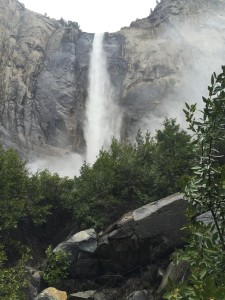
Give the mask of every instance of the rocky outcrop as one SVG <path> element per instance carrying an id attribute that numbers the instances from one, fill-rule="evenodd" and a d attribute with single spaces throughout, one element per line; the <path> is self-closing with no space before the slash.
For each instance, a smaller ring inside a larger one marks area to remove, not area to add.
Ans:
<path id="1" fill-rule="evenodd" d="M 180 228 L 186 223 L 186 217 L 184 216 L 184 212 L 187 206 L 186 202 L 181 194 L 177 194 L 149 204 L 124 215 L 120 220 L 106 230 L 100 237 L 97 251 L 100 259 L 100 263 L 103 269 L 110 270 L 116 272 L 127 272 L 143 265 L 145 265 L 159 258 L 169 254 L 173 249 L 181 243 L 181 235 Z"/>
<path id="2" fill-rule="evenodd" d="M 73 278 L 90 278 L 102 276 L 101 281 L 107 280 L 104 274 L 111 273 L 121 274 L 132 272 L 137 269 L 161 258 L 166 257 L 177 247 L 181 244 L 181 234 L 180 229 L 185 224 L 186 220 L 184 213 L 187 206 L 186 202 L 181 194 L 176 194 L 171 196 L 149 204 L 126 214 L 117 222 L 111 226 L 104 232 L 97 236 L 94 230 L 90 229 L 78 233 L 66 241 L 58 245 L 53 251 L 66 250 L 70 255 L 70 273 Z"/>
<path id="3" fill-rule="evenodd" d="M 125 294 L 127 299 L 152 299 L 153 292 L 155 288 L 155 282 L 159 281 L 157 273 L 160 273 L 161 266 L 167 267 L 170 255 L 177 247 L 183 245 L 180 228 L 184 226 L 187 220 L 184 213 L 187 207 L 187 203 L 182 194 L 175 194 L 144 206 L 126 214 L 119 220 L 105 230 L 104 232 L 97 234 L 94 229 L 88 229 L 77 233 L 57 246 L 53 251 L 55 252 L 63 250 L 69 254 L 69 278 L 60 284 L 69 293 L 69 299 L 81 299 L 106 300 L 119 299 L 118 292 L 112 289 L 121 285 L 125 282 L 127 277 L 140 272 L 141 269 L 146 269 L 146 277 L 151 289 L 137 291 L 130 294 Z M 177 269 L 171 271 L 169 267 L 169 276 L 173 276 L 174 273 L 178 273 Z M 158 296 L 164 288 L 165 284 L 160 288 Z M 165 282 L 168 278 L 168 276 L 162 281 Z"/>
<path id="4" fill-rule="evenodd" d="M 182 109 L 185 101 L 196 101 L 201 100 L 201 96 L 206 93 L 207 86 L 212 72 L 219 69 L 225 58 L 224 53 L 224 43 L 220 40 L 221 34 L 220 26 L 225 23 L 225 19 L 222 12 L 225 10 L 225 5 L 224 1 L 211 0 L 187 0 L 161 0 L 149 17 L 132 23 L 130 28 L 122 28 L 121 33 L 125 38 L 124 57 L 128 66 L 127 73 L 122 88 L 122 104 L 125 110 L 127 131 L 130 135 L 135 127 L 150 128 L 156 128 L 159 124 L 165 115 L 177 117 L 181 122 Z M 214 46 L 209 40 L 214 41 Z"/>
<path id="5" fill-rule="evenodd" d="M 0 137 L 7 146 L 15 145 L 22 153 L 50 155 L 61 154 L 68 151 L 85 149 L 82 131 L 82 126 L 87 84 L 87 74 L 89 59 L 89 54 L 92 44 L 93 34 L 82 33 L 75 22 L 60 22 L 27 10 L 17 0 L 0 0 L 0 30 L 2 34 L 0 40 L 0 80 L 1 84 L 0 105 L 1 116 L 0 121 Z"/>
<path id="6" fill-rule="evenodd" d="M 27 10 L 16 0 L 0 0 L 0 136 L 3 143 L 7 146 L 12 146 L 16 148 L 26 157 L 57 155 L 62 155 L 68 152 L 85 152 L 84 127 L 85 103 L 87 96 L 89 57 L 92 46 L 93 34 L 83 33 L 75 22 L 58 21 Z M 148 128 L 155 128 L 159 120 L 166 115 L 178 116 L 179 107 L 183 107 L 183 102 L 192 99 L 199 99 L 206 89 L 211 72 L 218 69 L 225 60 L 224 32 L 225 20 L 225 3 L 221 0 L 162 0 L 156 7 L 149 17 L 132 23 L 130 27 L 123 28 L 118 33 L 106 33 L 104 41 L 104 46 L 108 59 L 108 68 L 116 93 L 116 98 L 124 112 L 124 116 L 122 132 L 124 137 L 129 136 L 136 132 L 137 127 Z"/>

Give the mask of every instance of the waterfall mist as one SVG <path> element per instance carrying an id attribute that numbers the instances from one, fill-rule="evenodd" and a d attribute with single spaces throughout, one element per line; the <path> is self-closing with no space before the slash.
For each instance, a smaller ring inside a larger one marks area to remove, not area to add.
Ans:
<path id="1" fill-rule="evenodd" d="M 120 133 L 122 114 L 116 102 L 114 89 L 107 69 L 107 59 L 106 54 L 103 48 L 103 43 L 104 33 L 99 34 L 95 34 L 91 56 L 90 60 L 89 79 L 88 97 L 86 105 L 86 118 L 85 129 L 86 151 L 86 161 L 91 164 L 95 161 L 99 151 L 102 147 L 107 149 L 110 146 L 112 137 L 120 138 Z"/>

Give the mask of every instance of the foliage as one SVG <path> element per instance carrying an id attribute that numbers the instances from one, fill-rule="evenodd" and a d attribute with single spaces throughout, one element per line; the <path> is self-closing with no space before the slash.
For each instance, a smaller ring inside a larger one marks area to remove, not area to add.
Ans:
<path id="1" fill-rule="evenodd" d="M 155 184 L 157 188 L 157 193 L 158 199 L 165 195 L 168 195 L 180 190 L 180 188 L 184 187 L 189 177 L 190 173 L 190 169 L 193 158 L 193 151 L 191 143 L 190 144 L 191 139 L 190 135 L 188 135 L 186 131 L 180 128 L 179 124 L 176 124 L 175 119 L 166 119 L 163 124 L 164 125 L 163 130 L 156 130 L 156 137 L 157 145 L 155 161 L 156 171 L 157 176 L 155 180 Z"/>
<path id="2" fill-rule="evenodd" d="M 144 203 L 145 199 L 146 193 L 150 192 L 152 179 L 150 170 L 147 167 L 149 162 L 153 160 L 151 152 L 154 147 L 154 143 L 149 135 L 143 136 L 139 133 L 138 141 L 134 146 L 131 142 L 121 143 L 114 139 L 109 150 L 101 150 L 98 158 L 92 167 L 85 163 L 81 169 L 80 176 L 75 178 L 75 188 L 71 196 L 71 200 L 70 204 L 74 211 L 75 217 L 85 226 L 94 226 L 99 228 L 115 219 L 124 211 L 129 207 L 131 208 L 137 205 L 137 203 Z M 148 155 L 148 161 L 143 157 Z M 142 158 L 140 152 L 142 152 Z"/>
<path id="3" fill-rule="evenodd" d="M 194 114 L 196 109 L 196 105 L 190 105 L 186 104 L 188 110 L 185 110 L 186 118 L 190 125 L 189 127 L 193 132 L 195 134 L 193 142 L 199 155 L 199 163 L 193 168 L 195 176 L 194 177 L 187 188 L 186 193 L 194 212 L 201 213 L 209 210 L 212 214 L 220 240 L 224 248 L 225 248 L 224 240 L 223 240 L 225 225 L 225 187 L 223 181 L 221 169 L 219 166 L 218 159 L 221 155 L 216 147 L 218 140 L 224 139 L 225 119 L 225 66 L 223 72 L 217 76 L 213 73 L 211 80 L 212 84 L 209 88 L 209 99 L 203 98 L 205 106 L 202 112 L 202 117 L 198 120 L 195 119 Z"/>
<path id="4" fill-rule="evenodd" d="M 7 254 L 14 252 L 16 253 L 18 249 L 19 239 L 27 240 L 24 234 L 30 232 L 37 227 L 41 228 L 43 234 L 43 228 L 39 225 L 47 224 L 46 228 L 51 228 L 51 234 L 61 226 L 65 227 L 65 219 L 71 219 L 70 214 L 65 204 L 69 194 L 73 186 L 73 180 L 66 178 L 60 178 L 58 174 L 52 174 L 46 170 L 30 175 L 26 168 L 26 164 L 13 149 L 6 150 L 0 145 L 0 241 L 3 245 Z"/>
<path id="5" fill-rule="evenodd" d="M 62 250 L 57 251 L 53 252 L 52 246 L 49 246 L 46 251 L 46 256 L 47 260 L 46 261 L 46 265 L 44 269 L 43 279 L 51 286 L 58 287 L 62 281 L 66 279 L 69 273 L 68 268 L 69 270 L 69 255 L 66 251 Z"/>
<path id="6" fill-rule="evenodd" d="M 225 276 L 223 275 L 225 270 L 225 246 L 224 242 L 225 218 L 225 189 L 223 171 L 219 164 L 221 154 L 216 147 L 219 139 L 224 139 L 225 119 L 225 67 L 222 67 L 223 72 L 217 76 L 214 72 L 211 78 L 211 86 L 208 87 L 209 93 L 209 98 L 203 98 L 205 106 L 202 112 L 202 117 L 196 121 L 195 117 L 196 105 L 186 105 L 185 115 L 189 124 L 189 128 L 194 133 L 193 142 L 196 154 L 200 157 L 194 169 L 194 176 L 186 188 L 185 194 L 189 203 L 188 215 L 190 219 L 190 223 L 186 228 L 188 231 L 187 245 L 184 251 L 179 251 L 176 258 L 178 261 L 185 260 L 189 262 L 192 276 L 178 286 L 171 286 L 171 291 L 164 295 L 164 299 L 188 299 L 192 300 L 203 299 L 225 299 Z M 208 225 L 201 222 L 193 222 L 195 216 L 207 211 L 211 213 L 212 220 Z"/>
<path id="7" fill-rule="evenodd" d="M 136 137 L 135 144 L 128 141 L 122 143 L 115 139 L 113 139 L 109 150 L 101 150 L 98 158 L 92 167 L 86 163 L 82 166 L 80 176 L 75 178 L 75 186 L 70 198 L 69 207 L 73 210 L 75 218 L 85 227 L 92 226 L 99 228 L 112 222 L 123 213 L 146 203 L 157 199 L 179 190 L 178 183 L 185 174 L 187 176 L 190 168 L 191 158 L 190 138 L 186 132 L 177 125 L 174 119 L 168 119 L 164 122 L 162 130 L 158 130 L 155 139 L 148 132 L 144 135 L 139 131 Z M 168 167 L 165 163 L 166 160 L 170 163 Z"/>
<path id="8" fill-rule="evenodd" d="M 23 217 L 24 213 L 25 200 L 26 186 L 27 175 L 28 175 L 25 165 L 14 150 L 4 150 L 0 144 L 0 234 L 1 236 L 12 229 L 15 229 L 18 225 L 19 220 Z"/>
<path id="9" fill-rule="evenodd" d="M 211 223 L 207 225 L 202 222 L 191 224 L 187 227 L 189 233 L 191 233 L 191 238 L 188 239 L 188 244 L 184 250 L 177 251 L 175 258 L 176 262 L 178 263 L 185 260 L 189 263 L 191 271 L 191 276 L 185 281 L 176 286 L 171 281 L 168 287 L 170 291 L 164 295 L 164 299 L 175 300 L 175 299 L 192 300 L 196 300 L 215 299 L 213 300 L 225 299 L 225 277 L 224 273 L 225 267 L 225 255 L 221 243 L 218 242 L 218 234 L 215 229 L 215 225 Z"/>
<path id="10" fill-rule="evenodd" d="M 60 217 L 67 211 L 64 205 L 65 200 L 72 187 L 73 181 L 66 178 L 61 178 L 56 174 L 52 174 L 47 171 L 38 172 L 34 175 L 30 176 L 26 168 L 26 164 L 13 149 L 6 150 L 0 145 L 0 299 L 24 299 L 23 290 L 26 284 L 26 271 L 25 264 L 28 259 L 27 252 L 24 250 L 23 243 L 35 248 L 36 241 L 39 237 L 36 229 L 38 225 L 41 232 L 41 238 L 43 238 L 43 227 L 39 226 L 47 223 L 47 227 L 56 230 L 53 220 L 57 217 L 62 226 L 65 227 L 64 219 Z"/>
<path id="11" fill-rule="evenodd" d="M 5 300 L 9 300 L 7 299 L 13 300 L 22 299 L 20 300 L 26 299 L 24 292 L 23 292 L 25 287 L 26 288 L 28 283 L 26 278 L 27 278 L 26 270 L 25 266 L 29 258 L 29 255 L 27 251 L 28 250 L 24 250 L 21 259 L 17 262 L 15 266 L 11 267 L 7 267 L 6 265 L 7 261 L 7 258 L 2 246 L 0 248 L 0 299 Z"/>
<path id="12" fill-rule="evenodd" d="M 66 178 L 68 177 L 62 178 L 56 173 L 52 174 L 47 170 L 37 172 L 31 176 L 28 180 L 27 193 L 26 212 L 34 224 L 39 225 L 50 221 L 51 217 L 57 218 L 65 209 L 65 203 L 66 199 L 70 192 L 73 186 L 73 180 Z"/>
<path id="13" fill-rule="evenodd" d="M 23 252 L 23 245 L 30 245 L 31 249 L 36 249 L 37 244 L 45 249 L 47 243 L 54 243 L 58 237 L 58 232 L 65 229 L 74 214 L 73 227 L 79 221 L 79 225 L 100 228 L 111 223 L 125 212 L 144 204 L 177 191 L 180 186 L 179 182 L 183 176 L 188 176 L 188 170 L 191 163 L 190 146 L 190 138 L 185 131 L 181 130 L 173 119 L 164 121 L 163 129 L 156 131 L 156 137 L 152 137 L 148 132 L 144 136 L 139 130 L 134 144 L 128 141 L 122 143 L 113 138 L 110 150 L 101 150 L 97 160 L 92 167 L 85 162 L 81 169 L 81 175 L 74 179 L 60 178 L 58 174 L 52 174 L 46 170 L 30 175 L 26 168 L 26 164 L 14 150 L 6 150 L 0 145 L 0 244 L 4 250 L 0 251 L 0 296 L 2 300 L 5 294 L 10 299 L 22 299 L 22 290 L 25 283 L 23 279 L 25 274 L 24 259 L 17 255 L 18 250 Z M 57 284 L 67 276 L 67 258 L 63 252 L 53 253 L 50 247 L 47 251 L 48 261 L 45 273 L 45 280 L 50 284 Z M 3 281 L 8 282 L 7 287 L 1 287 Z M 169 161 L 170 165 L 166 167 L 165 161 Z"/>

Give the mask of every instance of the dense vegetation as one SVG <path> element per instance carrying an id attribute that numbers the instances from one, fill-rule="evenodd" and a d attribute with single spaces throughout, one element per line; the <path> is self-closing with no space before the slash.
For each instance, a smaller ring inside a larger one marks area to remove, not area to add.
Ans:
<path id="1" fill-rule="evenodd" d="M 139 131 L 134 144 L 129 141 L 122 143 L 114 139 L 109 150 L 102 150 L 93 166 L 84 163 L 81 169 L 80 176 L 73 179 L 61 178 L 56 174 L 52 174 L 46 170 L 30 175 L 26 167 L 26 163 L 22 161 L 14 150 L 6 150 L 0 147 L 0 269 L 0 288 L 9 280 L 8 288 L 0 289 L 1 299 L 17 299 L 20 291 L 26 282 L 21 280 L 19 285 L 16 275 L 23 279 L 22 273 L 26 270 L 22 268 L 29 260 L 27 247 L 31 247 L 31 253 L 35 252 L 38 244 L 39 250 L 44 251 L 49 244 L 54 244 L 60 240 L 58 233 L 75 227 L 78 231 L 81 227 L 92 226 L 98 229 L 112 222 L 126 211 L 137 207 L 141 205 L 180 190 L 189 173 L 192 157 L 190 143 L 190 136 L 172 119 L 166 119 L 161 130 L 157 130 L 154 139 L 148 132 L 144 135 Z M 37 258 L 39 253 L 34 253 Z"/>
<path id="2" fill-rule="evenodd" d="M 55 228 L 55 217 L 61 219 L 66 212 L 63 205 L 64 197 L 68 194 L 72 187 L 71 180 L 65 178 L 61 178 L 56 174 L 50 174 L 47 170 L 30 176 L 26 168 L 26 164 L 22 161 L 14 150 L 5 150 L 0 146 L 0 272 L 0 298 L 13 300 L 16 299 L 23 299 L 22 289 L 26 286 L 27 282 L 25 265 L 30 261 L 32 252 L 36 252 L 37 244 L 40 250 L 50 241 L 51 234 L 56 233 L 60 226 L 59 222 Z M 49 226 L 48 230 L 45 225 Z M 28 244 L 31 249 L 28 249 Z"/>
<path id="3" fill-rule="evenodd" d="M 122 143 L 113 138 L 110 150 L 102 150 L 93 166 L 86 164 L 82 165 L 80 177 L 75 178 L 74 185 L 74 189 L 70 197 L 70 205 L 76 220 L 84 227 L 93 226 L 100 228 L 112 222 L 123 213 L 144 204 L 155 200 L 181 190 L 184 185 L 189 174 L 193 156 L 190 144 L 190 136 L 176 123 L 174 119 L 166 119 L 163 124 L 163 128 L 156 131 L 155 138 L 151 137 L 148 132 L 144 135 L 139 131 L 134 144 L 129 141 Z"/>
<path id="4" fill-rule="evenodd" d="M 138 132 L 134 143 L 127 141 L 123 142 L 113 139 L 109 150 L 101 150 L 96 161 L 92 166 L 84 163 L 80 172 L 80 176 L 73 179 L 61 178 L 56 174 L 52 174 L 46 170 L 32 175 L 27 170 L 26 163 L 22 161 L 14 150 L 6 150 L 0 146 L 0 299 L 24 299 L 23 290 L 27 283 L 26 264 L 32 263 L 29 253 L 33 254 L 37 244 L 41 251 L 45 250 L 49 244 L 54 244 L 59 241 L 60 237 L 57 233 L 74 227 L 78 230 L 84 227 L 94 226 L 98 230 L 112 222 L 125 212 L 183 189 L 185 185 L 189 181 L 185 191 L 189 204 L 188 216 L 190 221 L 186 229 L 189 233 L 186 248 L 177 253 L 177 261 L 185 260 L 190 263 L 191 275 L 186 281 L 177 286 L 172 285 L 169 292 L 165 295 L 165 299 L 225 299 L 224 275 L 225 258 L 224 253 L 225 246 L 224 235 L 225 213 L 224 158 L 220 153 L 224 148 L 223 140 L 225 125 L 225 67 L 223 71 L 220 75 L 213 74 L 209 91 L 209 98 L 203 98 L 205 105 L 200 119 L 195 119 L 196 105 L 186 105 L 185 113 L 189 127 L 193 134 L 192 138 L 178 125 L 174 119 L 166 119 L 161 129 L 157 130 L 155 136 Z M 44 277 L 47 282 L 57 282 L 67 274 L 67 264 L 64 253 L 60 253 L 60 257 L 55 257 L 50 246 L 47 251 L 49 262 L 46 266 Z M 195 222 L 195 217 L 206 211 L 211 212 L 213 222 L 207 225 L 200 222 Z M 56 261 L 60 261 L 62 267 L 55 267 Z M 191 178 L 191 167 L 195 172 Z"/>

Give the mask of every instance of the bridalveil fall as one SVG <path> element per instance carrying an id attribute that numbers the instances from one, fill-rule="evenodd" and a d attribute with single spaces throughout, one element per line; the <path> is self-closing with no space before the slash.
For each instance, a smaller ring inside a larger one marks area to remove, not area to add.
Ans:
<path id="1" fill-rule="evenodd" d="M 102 147 L 106 149 L 110 146 L 111 140 L 113 136 L 119 139 L 121 126 L 122 114 L 115 98 L 115 93 L 107 68 L 107 58 L 103 47 L 104 33 L 94 35 L 93 47 L 90 59 L 89 80 L 88 97 L 86 105 L 86 118 L 85 129 L 86 151 L 86 162 L 93 164 L 99 151 Z"/>

